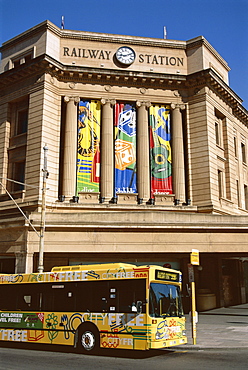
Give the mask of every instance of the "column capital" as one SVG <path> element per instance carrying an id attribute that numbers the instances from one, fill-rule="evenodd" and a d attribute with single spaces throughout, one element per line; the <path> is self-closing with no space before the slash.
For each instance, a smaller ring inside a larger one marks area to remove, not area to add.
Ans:
<path id="1" fill-rule="evenodd" d="M 72 96 L 65 96 L 64 99 L 65 102 L 68 103 L 71 101 L 72 101 L 76 104 L 78 104 L 80 101 L 80 97 L 76 96 L 78 97 Z"/>
<path id="2" fill-rule="evenodd" d="M 108 104 L 112 105 L 112 106 L 116 104 L 116 100 L 114 99 L 108 99 L 102 98 L 101 101 L 102 106 L 103 105 Z"/>
<path id="3" fill-rule="evenodd" d="M 171 103 L 171 105 L 170 105 L 172 110 L 177 109 L 184 110 L 186 108 L 185 104 L 177 104 Z"/>
<path id="4" fill-rule="evenodd" d="M 138 109 L 139 108 L 142 106 L 146 106 L 144 107 L 149 108 L 151 106 L 151 102 L 149 101 L 136 101 L 136 105 Z"/>

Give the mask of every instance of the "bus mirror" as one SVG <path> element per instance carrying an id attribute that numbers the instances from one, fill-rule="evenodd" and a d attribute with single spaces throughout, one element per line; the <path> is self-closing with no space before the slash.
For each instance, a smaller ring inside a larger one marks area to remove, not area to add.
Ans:
<path id="1" fill-rule="evenodd" d="M 132 313 L 133 312 L 137 312 L 137 307 L 133 301 L 131 308 Z"/>

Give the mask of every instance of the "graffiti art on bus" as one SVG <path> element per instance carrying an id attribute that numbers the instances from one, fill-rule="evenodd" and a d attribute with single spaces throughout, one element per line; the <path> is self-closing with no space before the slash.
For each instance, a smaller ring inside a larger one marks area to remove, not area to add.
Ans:
<path id="1" fill-rule="evenodd" d="M 46 328 L 48 328 L 48 335 L 49 339 L 51 342 L 52 343 L 53 341 L 58 335 L 57 327 L 58 323 L 58 316 L 53 313 L 49 314 L 48 315 L 46 321 L 45 319 L 46 324 Z"/>
<path id="2" fill-rule="evenodd" d="M 67 314 L 62 315 L 61 318 L 60 325 L 64 327 L 64 336 L 67 341 L 69 339 L 71 334 L 75 335 L 78 326 L 84 321 L 84 318 L 82 314 L 78 313 L 75 313 L 69 317 L 68 316 Z"/>
<path id="3" fill-rule="evenodd" d="M 42 330 L 28 330 L 28 335 L 27 333 L 28 338 L 28 342 L 37 342 L 44 338 L 45 334 L 44 336 L 44 331 Z"/>
<path id="4" fill-rule="evenodd" d="M 156 339 L 168 339 L 169 337 L 168 326 L 166 321 L 163 321 L 159 323 L 157 327 L 156 335 Z"/>
<path id="5" fill-rule="evenodd" d="M 0 340 L 14 341 L 21 342 L 27 342 L 27 330 L 6 329 L 5 329 L 0 329 Z"/>
<path id="6" fill-rule="evenodd" d="M 28 281 L 35 282 L 39 282 L 43 280 L 43 275 L 41 274 L 37 274 L 31 273 L 30 275 L 29 273 Z"/>
<path id="7" fill-rule="evenodd" d="M 182 327 L 177 322 L 175 319 L 172 319 L 168 320 L 168 322 L 165 320 L 159 323 L 157 327 L 156 335 L 156 339 L 174 339 L 175 337 L 182 336 L 180 335 L 182 332 Z"/>
<path id="8" fill-rule="evenodd" d="M 168 325 L 169 335 L 170 339 L 174 339 L 176 337 L 181 336 L 182 332 L 182 328 L 180 324 L 178 324 L 178 323 L 175 319 L 171 318 L 173 319 L 170 319 Z"/>
<path id="9" fill-rule="evenodd" d="M 22 282 L 23 280 L 23 275 L 21 274 L 17 274 L 19 275 L 12 275 L 12 279 L 11 282 L 13 283 Z"/>
<path id="10" fill-rule="evenodd" d="M 112 320 L 111 325 L 110 323 L 110 328 L 112 332 L 117 332 L 115 331 L 122 332 L 131 332 L 132 330 L 132 328 L 127 326 L 128 325 L 122 324 L 124 323 L 120 320 L 118 323 L 117 320 Z"/>
<path id="11" fill-rule="evenodd" d="M 123 345 L 131 347 L 133 346 L 133 338 L 131 337 L 123 337 L 118 335 L 120 334 L 110 333 L 101 333 L 101 343 L 102 347 L 107 348 L 118 348 L 119 346 L 123 346 Z"/>
<path id="12" fill-rule="evenodd" d="M 89 270 L 86 274 L 87 276 L 92 277 L 96 279 L 99 279 L 100 277 L 101 276 L 94 271 L 92 269 L 90 272 Z"/>

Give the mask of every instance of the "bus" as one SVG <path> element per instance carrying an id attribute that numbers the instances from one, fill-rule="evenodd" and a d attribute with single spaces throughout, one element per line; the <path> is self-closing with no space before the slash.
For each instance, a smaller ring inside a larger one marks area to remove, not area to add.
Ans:
<path id="1" fill-rule="evenodd" d="M 185 319 L 182 306 L 181 295 L 182 275 L 180 271 L 153 265 L 139 266 L 123 263 L 102 264 L 52 267 L 51 272 L 22 274 L 0 274 L 0 341 L 66 345 L 73 346 L 83 353 L 97 353 L 100 348 L 145 350 L 166 348 L 187 343 L 185 328 Z"/>

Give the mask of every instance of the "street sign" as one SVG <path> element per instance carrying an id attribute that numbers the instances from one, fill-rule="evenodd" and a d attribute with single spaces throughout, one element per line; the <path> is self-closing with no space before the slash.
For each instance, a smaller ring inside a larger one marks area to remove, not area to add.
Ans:
<path id="1" fill-rule="evenodd" d="M 190 261 L 192 265 L 197 265 L 201 264 L 199 262 L 199 250 L 195 249 L 192 249 L 192 253 L 190 255 Z"/>

